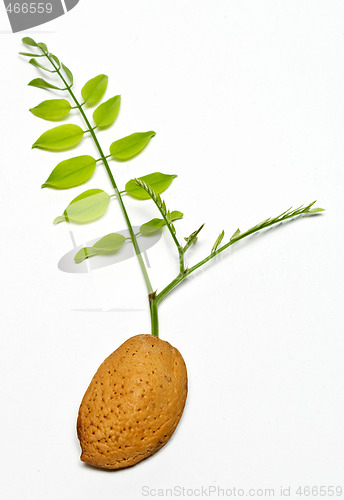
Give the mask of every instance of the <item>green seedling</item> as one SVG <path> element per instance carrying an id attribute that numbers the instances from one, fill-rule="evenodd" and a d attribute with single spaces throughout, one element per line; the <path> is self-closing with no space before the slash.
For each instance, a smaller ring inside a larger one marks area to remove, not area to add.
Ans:
<path id="1" fill-rule="evenodd" d="M 92 187 L 77 195 L 54 221 L 53 223 L 86 224 L 97 220 L 107 212 L 112 203 L 118 203 L 124 217 L 147 290 L 147 304 L 150 311 L 152 336 L 159 337 L 158 307 L 171 291 L 201 267 L 236 243 L 253 234 L 291 219 L 302 216 L 312 216 L 324 210 L 314 206 L 315 202 L 303 205 L 295 209 L 291 208 L 276 216 L 268 218 L 247 230 L 236 229 L 226 240 L 224 230 L 220 232 L 209 253 L 201 260 L 190 266 L 185 265 L 185 255 L 197 242 L 204 224 L 182 240 L 178 235 L 174 223 L 183 217 L 183 213 L 177 210 L 170 211 L 161 197 L 175 179 L 176 175 L 158 172 L 149 173 L 141 177 L 128 180 L 123 190 L 118 187 L 110 166 L 111 161 L 126 162 L 141 153 L 148 145 L 155 135 L 154 131 L 133 133 L 125 137 L 114 140 L 110 145 L 108 154 L 101 146 L 99 138 L 102 130 L 113 125 L 118 116 L 121 104 L 121 96 L 115 95 L 100 103 L 107 89 L 108 77 L 102 74 L 94 77 L 85 84 L 81 91 L 82 100 L 77 97 L 73 89 L 74 78 L 72 72 L 55 55 L 50 52 L 44 43 L 36 43 L 33 39 L 26 37 L 22 42 L 32 48 L 33 53 L 21 52 L 23 56 L 30 57 L 29 63 L 55 79 L 51 82 L 39 77 L 34 79 L 28 85 L 51 91 L 61 92 L 64 98 L 45 100 L 29 110 L 40 119 L 55 121 L 63 120 L 78 112 L 85 125 L 85 129 L 76 124 L 64 123 L 45 132 L 35 141 L 32 147 L 54 152 L 72 149 L 82 142 L 86 134 L 90 136 L 98 153 L 98 159 L 88 155 L 79 155 L 59 162 L 42 185 L 43 188 L 62 190 L 78 187 L 91 180 L 96 168 L 105 168 L 112 187 L 112 193 L 108 193 L 101 189 Z M 153 287 L 144 261 L 141 254 L 138 237 L 147 237 L 166 228 L 176 248 L 178 270 L 174 279 L 159 289 Z M 76 265 L 86 259 L 109 255 L 119 252 L 127 239 L 118 233 L 112 232 L 100 238 L 92 247 L 84 247 L 75 254 Z M 140 203 L 150 199 L 155 206 L 156 212 L 152 214 L 152 219 L 141 225 L 139 233 L 135 233 L 123 199 L 125 194 Z M 132 457 L 126 462 L 127 458 L 118 458 L 114 450 L 110 450 L 108 462 L 84 460 L 95 465 L 111 468 L 118 468 L 141 460 Z M 137 452 L 137 456 L 145 457 L 157 450 L 160 445 L 152 451 Z M 92 115 L 93 121 L 88 117 L 87 109 L 97 105 Z M 165 442 L 171 435 L 167 434 L 159 443 Z M 79 437 L 83 433 L 88 436 L 86 429 L 80 431 Z"/>

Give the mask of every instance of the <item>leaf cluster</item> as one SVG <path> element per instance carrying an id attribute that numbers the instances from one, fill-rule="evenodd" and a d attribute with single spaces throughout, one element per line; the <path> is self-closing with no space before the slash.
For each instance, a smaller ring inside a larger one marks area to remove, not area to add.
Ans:
<path id="1" fill-rule="evenodd" d="M 52 89 L 67 93 L 65 98 L 45 100 L 29 110 L 32 114 L 47 121 L 62 121 L 69 117 L 73 110 L 77 110 L 83 118 L 88 128 L 84 131 L 80 126 L 71 123 L 59 125 L 44 132 L 33 144 L 32 148 L 55 152 L 70 150 L 78 146 L 86 134 L 90 133 L 98 149 L 100 156 L 99 160 L 89 155 L 78 155 L 59 162 L 53 169 L 42 187 L 61 190 L 74 188 L 83 185 L 91 179 L 96 170 L 98 162 L 102 161 L 108 170 L 108 158 L 121 163 L 132 159 L 143 151 L 155 135 L 155 131 L 137 132 L 113 141 L 109 147 L 109 155 L 105 156 L 95 135 L 95 129 L 103 130 L 113 125 L 119 114 L 121 103 L 121 95 L 115 95 L 101 103 L 108 86 L 108 76 L 103 74 L 97 75 L 86 82 L 81 89 L 82 103 L 77 99 L 73 91 L 74 77 L 70 69 L 56 56 L 50 52 L 46 44 L 35 42 L 32 38 L 24 37 L 22 43 L 41 51 L 42 53 L 20 52 L 22 56 L 30 57 L 29 63 L 39 69 L 60 78 L 61 86 L 42 78 L 36 78 L 30 81 L 28 85 L 48 90 Z M 112 198 L 120 197 L 124 193 L 137 200 L 148 200 L 149 196 L 133 179 L 126 182 L 124 191 L 120 192 L 116 189 L 112 195 L 99 188 L 88 189 L 74 197 L 61 215 L 55 218 L 54 224 L 62 222 L 81 224 L 91 223 L 104 215 L 107 211 Z M 119 250 L 124 243 L 122 236 L 116 233 L 110 233 L 99 240 L 92 248 L 86 247 L 75 256 L 75 261 L 79 262 L 94 255 L 105 255 Z M 166 190 L 176 176 L 157 172 L 141 176 L 140 181 L 149 183 L 158 195 Z M 154 218 L 141 225 L 140 235 L 148 236 L 162 229 L 166 224 L 165 219 Z M 180 211 L 166 212 L 166 220 L 170 223 L 184 216 Z M 83 108 L 90 108 L 97 105 L 92 116 L 95 125 L 91 125 Z M 50 67 L 36 60 L 41 57 Z"/>
<path id="2" fill-rule="evenodd" d="M 314 215 L 324 210 L 314 207 L 315 202 L 294 209 L 290 208 L 277 216 L 263 221 L 242 233 L 238 228 L 224 245 L 225 232 L 223 229 L 217 237 L 208 256 L 190 268 L 184 267 L 184 254 L 191 246 L 196 244 L 204 224 L 185 238 L 186 243 L 183 247 L 177 237 L 174 222 L 184 216 L 182 212 L 168 210 L 160 195 L 170 186 L 176 175 L 154 172 L 141 177 L 128 180 L 123 191 L 118 190 L 108 163 L 108 158 L 117 162 L 126 162 L 141 153 L 148 145 L 155 135 L 154 131 L 136 132 L 113 141 L 109 147 L 109 154 L 105 155 L 99 144 L 95 129 L 100 131 L 113 125 L 118 117 L 121 105 L 121 95 L 115 95 L 101 103 L 108 86 L 108 77 L 103 74 L 97 75 L 86 82 L 81 90 L 82 104 L 76 97 L 73 91 L 74 78 L 70 69 L 53 54 L 44 43 L 37 43 L 31 38 L 25 37 L 22 42 L 40 53 L 20 52 L 23 56 L 30 57 L 29 63 L 37 68 L 59 78 L 61 87 L 42 78 L 34 78 L 28 85 L 48 90 L 52 89 L 67 93 L 67 98 L 45 100 L 29 110 L 36 116 L 47 121 L 64 121 L 75 109 L 80 113 L 88 129 L 83 130 L 77 125 L 69 123 L 63 124 L 46 131 L 35 141 L 32 147 L 53 152 L 69 150 L 78 146 L 86 134 L 90 134 L 101 158 L 96 159 L 89 155 L 79 155 L 59 162 L 51 172 L 41 187 L 56 189 L 71 189 L 86 183 L 91 179 L 99 161 L 103 163 L 108 173 L 114 189 L 112 196 L 100 188 L 89 189 L 74 197 L 62 214 L 54 219 L 55 224 L 61 222 L 80 224 L 90 223 L 102 217 L 107 211 L 112 198 L 117 198 L 127 221 L 129 230 L 132 230 L 121 196 L 125 194 L 136 200 L 141 201 L 151 199 L 161 214 L 161 218 L 154 218 L 141 225 L 139 235 L 148 236 L 167 227 L 178 249 L 180 268 L 178 276 L 158 294 L 154 293 L 154 300 L 160 301 L 179 283 L 192 272 L 204 264 L 234 243 L 256 232 L 294 217 L 304 215 Z M 110 255 L 120 250 L 126 241 L 125 237 L 117 233 L 111 233 L 99 239 L 92 247 L 83 247 L 75 256 L 75 262 L 79 263 L 88 258 L 98 255 Z M 92 126 L 83 108 L 97 106 L 92 115 L 94 124 Z M 136 235 L 131 232 L 131 239 L 140 262 L 141 257 L 136 240 Z M 152 289 L 146 275 L 146 283 L 151 295 Z M 51 65 L 46 67 L 39 58 Z"/>

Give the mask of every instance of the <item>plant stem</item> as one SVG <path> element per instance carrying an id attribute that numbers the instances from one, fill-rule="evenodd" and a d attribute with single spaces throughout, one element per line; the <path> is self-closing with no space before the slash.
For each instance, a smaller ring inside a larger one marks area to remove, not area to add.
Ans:
<path id="1" fill-rule="evenodd" d="M 288 214 L 289 210 L 274 219 L 269 219 L 243 233 L 239 234 L 235 237 L 232 237 L 229 242 L 224 245 L 190 268 L 185 270 L 184 272 L 180 272 L 177 277 L 168 284 L 160 293 L 156 295 L 156 300 L 158 304 L 180 283 L 192 273 L 232 245 L 242 239 L 254 233 L 278 223 L 280 223 L 288 219 L 304 214 L 312 215 L 312 213 L 306 211 L 314 204 L 311 204 L 303 210 L 299 208 Z"/>
<path id="2" fill-rule="evenodd" d="M 177 277 L 173 280 L 157 295 L 155 301 L 156 299 L 157 304 L 159 305 L 162 300 L 182 281 L 187 277 L 189 273 L 188 271 L 184 271 L 183 273 L 179 273 Z"/>
<path id="3" fill-rule="evenodd" d="M 173 240 L 178 250 L 179 260 L 179 267 L 180 273 L 183 273 L 185 268 L 184 263 L 184 250 L 177 237 L 170 222 L 163 211 L 156 202 L 154 198 L 151 198 L 152 200 L 155 204 L 162 216 L 170 233 Z"/>
<path id="4" fill-rule="evenodd" d="M 164 220 L 167 227 L 178 250 L 179 260 L 179 272 L 183 273 L 185 268 L 184 263 L 184 256 L 185 250 L 180 243 L 176 235 L 175 229 L 172 223 L 169 219 L 168 213 L 170 213 L 166 211 L 166 205 L 161 199 L 160 195 L 156 193 L 153 188 L 141 180 L 139 179 L 134 179 L 134 182 L 140 187 L 145 190 L 158 209 Z"/>
<path id="5" fill-rule="evenodd" d="M 151 316 L 152 334 L 154 336 L 159 337 L 159 332 L 158 311 L 158 303 L 156 299 L 156 294 L 154 291 L 153 293 L 149 295 L 150 312 Z"/>
<path id="6" fill-rule="evenodd" d="M 158 205 L 156 204 L 165 221 L 167 227 L 178 250 L 179 259 L 179 263 L 180 273 L 184 273 L 184 252 L 183 248 L 179 242 L 179 241 L 172 226 L 165 215 L 160 209 Z M 154 199 L 153 200 L 155 203 Z"/>
<path id="7" fill-rule="evenodd" d="M 184 263 L 184 252 L 183 248 L 180 244 L 178 239 L 174 231 L 173 230 L 171 225 L 164 214 L 161 212 L 170 233 L 176 245 L 178 250 L 179 260 L 179 265 L 180 273 L 183 273 L 185 268 Z"/>
<path id="8" fill-rule="evenodd" d="M 81 114 L 91 135 L 99 153 L 102 161 L 105 167 L 119 203 L 121 210 L 126 222 L 134 249 L 137 257 L 146 286 L 148 294 L 151 316 L 151 330 L 152 335 L 158 336 L 158 314 L 157 303 L 155 300 L 155 296 L 145 264 L 131 223 L 120 193 L 107 160 L 107 156 L 104 154 L 94 130 L 95 127 L 92 127 L 82 107 L 75 96 L 69 85 L 63 76 L 59 68 L 55 64 L 51 57 L 42 49 L 41 49 L 44 54 L 52 65 L 61 79 L 74 102 Z"/>

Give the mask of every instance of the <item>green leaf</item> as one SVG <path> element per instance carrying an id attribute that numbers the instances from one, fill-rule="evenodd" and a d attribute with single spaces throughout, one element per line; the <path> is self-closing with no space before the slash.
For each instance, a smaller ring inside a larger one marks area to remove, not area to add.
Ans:
<path id="1" fill-rule="evenodd" d="M 41 78 L 38 78 L 34 79 L 27 84 L 30 86 L 46 89 L 46 88 L 50 89 L 63 90 L 65 90 L 61 88 L 53 85 Z"/>
<path id="2" fill-rule="evenodd" d="M 121 161 L 125 161 L 132 158 L 138 154 L 147 146 L 150 141 L 150 139 L 157 134 L 153 131 L 148 131 L 150 132 L 136 133 L 132 134 L 116 141 L 111 144 L 110 148 L 110 152 L 114 159 Z"/>
<path id="3" fill-rule="evenodd" d="M 33 145 L 32 148 L 37 148 L 46 150 L 51 151 L 61 151 L 75 147 L 81 140 L 85 132 L 77 125 L 71 124 L 67 124 L 65 125 L 61 125 L 49 130 L 41 135 Z"/>
<path id="4" fill-rule="evenodd" d="M 173 179 L 177 177 L 176 175 L 161 174 L 160 171 L 137 178 L 147 184 L 150 188 L 151 186 L 155 192 L 155 193 L 159 194 L 165 191 L 170 185 Z M 140 200 L 144 200 L 151 199 L 149 195 L 143 188 L 138 186 L 134 180 L 129 180 L 125 186 L 125 189 L 128 195 L 136 199 Z"/>
<path id="5" fill-rule="evenodd" d="M 104 94 L 106 90 L 108 82 L 108 77 L 102 74 L 93 78 L 87 82 L 84 86 L 81 91 L 82 97 L 87 106 L 92 106 L 96 104 L 100 101 Z"/>
<path id="6" fill-rule="evenodd" d="M 44 101 L 35 107 L 29 110 L 36 116 L 42 118 L 46 120 L 54 121 L 58 121 L 64 119 L 69 113 L 71 109 L 70 103 L 65 99 L 53 99 Z"/>
<path id="7" fill-rule="evenodd" d="M 241 232 L 239 228 L 233 233 L 233 234 L 230 239 L 230 241 L 231 241 L 241 234 Z"/>
<path id="8" fill-rule="evenodd" d="M 93 114 L 93 119 L 98 127 L 103 128 L 111 126 L 114 122 L 119 112 L 121 101 L 121 97 L 118 95 L 114 97 L 99 105 L 96 109 Z"/>
<path id="9" fill-rule="evenodd" d="M 306 212 L 309 213 L 318 213 L 326 210 L 322 208 L 313 208 L 315 209 L 311 209 Z"/>
<path id="10" fill-rule="evenodd" d="M 29 62 L 30 64 L 43 70 L 51 73 L 55 71 L 56 70 L 51 70 L 37 62 L 37 60 L 33 58 L 29 60 Z"/>
<path id="11" fill-rule="evenodd" d="M 66 221 L 66 217 L 63 215 L 61 216 L 59 216 L 55 218 L 53 223 L 55 224 Z"/>
<path id="12" fill-rule="evenodd" d="M 170 223 L 174 221 L 182 218 L 184 214 L 182 212 L 178 211 L 174 211 L 170 212 L 168 210 L 167 218 Z"/>
<path id="13" fill-rule="evenodd" d="M 26 52 L 19 52 L 20 55 L 31 57 L 44 57 L 44 55 L 42 54 L 37 54 Z"/>
<path id="14" fill-rule="evenodd" d="M 166 225 L 166 221 L 163 219 L 155 218 L 140 226 L 140 231 L 142 235 L 147 236 L 152 234 L 156 232 Z M 178 211 L 172 211 L 169 215 L 168 219 L 171 224 L 174 221 L 183 217 L 183 213 L 182 213 Z"/>
<path id="15" fill-rule="evenodd" d="M 86 155 L 79 156 L 68 159 L 61 162 L 55 167 L 46 181 L 42 186 L 42 188 L 47 187 L 57 189 L 66 189 L 78 186 L 88 181 L 92 176 L 96 167 L 96 161 L 93 157 Z"/>
<path id="16" fill-rule="evenodd" d="M 74 260 L 76 263 L 80 263 L 89 257 L 96 255 L 96 251 L 91 247 L 83 247 L 75 254 L 74 259 Z"/>
<path id="17" fill-rule="evenodd" d="M 225 233 L 226 232 L 222 231 L 217 238 L 212 248 L 211 253 L 217 252 L 216 251 L 217 249 L 221 243 L 223 239 Z"/>
<path id="18" fill-rule="evenodd" d="M 61 64 L 59 60 L 58 57 L 51 53 L 49 55 L 53 60 L 58 67 L 59 70 L 61 66 Z"/>
<path id="19" fill-rule="evenodd" d="M 156 232 L 166 225 L 166 223 L 164 219 L 155 218 L 141 225 L 140 229 L 140 233 L 143 235 L 150 235 Z"/>
<path id="20" fill-rule="evenodd" d="M 111 255 L 115 253 L 122 247 L 125 242 L 126 238 L 120 234 L 114 233 L 110 233 L 99 240 L 91 247 L 85 247 L 79 250 L 75 256 L 74 259 L 77 264 L 89 257 L 97 255 Z"/>
<path id="21" fill-rule="evenodd" d="M 48 49 L 46 44 L 41 42 L 36 44 L 41 50 L 42 50 L 46 53 L 48 53 Z"/>
<path id="22" fill-rule="evenodd" d="M 93 222 L 105 214 L 106 211 L 110 202 L 110 197 L 107 193 L 100 189 L 92 189 L 84 192 L 71 201 L 62 216 L 57 217 L 54 221 L 54 224 L 64 221 L 81 224 Z"/>
<path id="23" fill-rule="evenodd" d="M 196 243 L 198 239 L 198 235 L 203 228 L 204 226 L 204 224 L 202 224 L 197 230 L 190 234 L 190 236 L 184 238 L 187 243 L 186 244 L 184 247 L 184 252 L 192 245 Z"/>
<path id="24" fill-rule="evenodd" d="M 71 87 L 72 86 L 74 81 L 73 75 L 71 71 L 62 63 L 62 67 L 64 71 L 70 82 Z"/>
<path id="25" fill-rule="evenodd" d="M 111 252 L 111 253 L 118 250 L 124 243 L 126 239 L 123 235 L 115 233 L 111 233 L 98 240 L 93 246 L 93 248 L 106 252 Z"/>
<path id="26" fill-rule="evenodd" d="M 22 43 L 26 44 L 24 45 L 33 46 L 37 46 L 37 44 L 32 38 L 28 37 L 24 37 L 23 39 L 22 37 Z"/>

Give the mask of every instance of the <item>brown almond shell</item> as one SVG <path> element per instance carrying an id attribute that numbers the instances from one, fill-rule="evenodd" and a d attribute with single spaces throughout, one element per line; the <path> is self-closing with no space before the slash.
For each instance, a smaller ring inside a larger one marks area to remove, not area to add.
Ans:
<path id="1" fill-rule="evenodd" d="M 82 450 L 81 460 L 91 465 L 108 469 L 118 469 L 134 465 L 157 451 L 169 440 L 177 426 L 183 412 L 187 395 L 187 373 L 185 363 L 179 351 L 165 341 L 151 335 L 137 335 L 127 340 L 102 363 L 93 378 L 84 396 L 80 406 L 77 423 L 77 431 Z"/>

